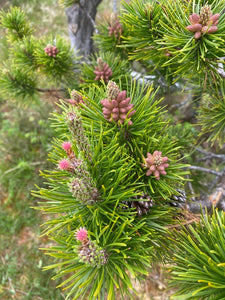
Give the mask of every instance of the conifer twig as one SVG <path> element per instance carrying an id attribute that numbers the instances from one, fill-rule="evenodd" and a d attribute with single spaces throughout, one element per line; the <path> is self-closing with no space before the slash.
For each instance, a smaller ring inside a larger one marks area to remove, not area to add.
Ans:
<path id="1" fill-rule="evenodd" d="M 195 197 L 194 194 L 195 196 L 194 189 L 193 188 L 190 180 L 188 180 L 188 186 L 190 190 L 192 196 L 191 199 L 193 201 L 195 201 Z M 190 177 L 191 176 L 187 175 L 187 178 L 190 179 Z"/>
<path id="2" fill-rule="evenodd" d="M 21 84 L 21 86 L 25 88 L 25 87 L 32 88 L 37 91 L 40 92 L 44 92 L 42 93 L 47 92 L 57 92 L 64 91 L 66 90 L 62 88 L 60 89 L 43 89 L 31 86 L 27 84 L 23 84 L 25 83 Z M 10 73 L 9 75 L 10 78 L 13 82 L 15 79 Z"/>
<path id="3" fill-rule="evenodd" d="M 172 105 L 169 107 L 169 111 L 172 111 L 173 109 L 177 109 L 181 107 L 186 105 L 192 98 L 192 96 L 190 93 L 185 100 L 179 103 L 176 103 Z"/>
<path id="4" fill-rule="evenodd" d="M 203 161 L 208 159 L 217 158 L 223 160 L 225 160 L 225 155 L 223 154 L 217 154 L 210 152 L 207 151 L 199 148 L 196 148 L 197 151 L 206 155 L 205 157 L 197 159 L 199 160 L 197 161 Z"/>
<path id="5" fill-rule="evenodd" d="M 220 172 L 210 169 L 198 166 L 194 166 L 192 166 L 194 165 L 188 166 L 189 169 L 196 170 L 212 174 L 220 177 L 224 174 L 225 170 L 224 168 L 224 170 Z"/>

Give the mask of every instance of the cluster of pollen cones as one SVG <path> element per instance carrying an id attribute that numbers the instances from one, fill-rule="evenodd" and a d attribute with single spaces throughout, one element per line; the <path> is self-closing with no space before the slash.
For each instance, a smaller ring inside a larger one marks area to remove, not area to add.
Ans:
<path id="1" fill-rule="evenodd" d="M 119 92 L 118 86 L 113 82 L 109 82 L 107 89 L 108 89 L 108 98 L 101 100 L 101 104 L 103 105 L 103 110 L 104 118 L 109 121 L 112 122 L 112 121 L 117 122 L 123 124 L 126 118 L 130 119 L 131 117 L 135 112 L 134 108 L 133 110 L 134 105 L 130 103 L 130 97 L 127 97 L 127 93 L 126 90 Z M 128 124 L 131 125 L 133 124 L 131 120 L 128 120 Z"/>
<path id="2" fill-rule="evenodd" d="M 47 45 L 44 49 L 46 54 L 48 54 L 48 56 L 55 57 L 57 56 L 55 55 L 57 55 L 59 51 L 56 46 L 50 45 L 51 44 Z"/>
<path id="3" fill-rule="evenodd" d="M 191 32 L 195 33 L 195 39 L 199 39 L 203 33 L 213 33 L 217 31 L 219 27 L 215 26 L 219 23 L 219 20 L 220 14 L 212 14 L 210 6 L 206 5 L 201 9 L 200 15 L 196 14 L 198 13 L 193 13 L 193 14 L 189 16 L 189 18 L 191 25 L 187 26 L 186 29 Z"/>
<path id="4" fill-rule="evenodd" d="M 112 70 L 111 69 L 107 63 L 103 62 L 102 58 L 100 56 L 97 60 L 98 66 L 95 66 L 95 69 L 94 74 L 96 75 L 95 80 L 96 81 L 103 79 L 102 80 L 107 83 L 109 80 L 109 79 L 113 74 Z"/>
<path id="5" fill-rule="evenodd" d="M 146 175 L 149 176 L 153 174 L 156 178 L 158 180 L 160 179 L 160 175 L 166 175 L 165 167 L 166 168 L 170 165 L 166 162 L 168 161 L 168 157 L 162 157 L 162 152 L 160 151 L 154 151 L 154 153 L 153 154 L 147 153 L 147 158 L 145 158 L 145 164 L 142 166 L 144 167 L 148 168 L 147 169 Z"/>

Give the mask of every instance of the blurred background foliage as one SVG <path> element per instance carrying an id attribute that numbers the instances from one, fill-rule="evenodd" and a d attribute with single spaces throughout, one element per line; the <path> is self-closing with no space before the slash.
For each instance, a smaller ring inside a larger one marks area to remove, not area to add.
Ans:
<path id="1" fill-rule="evenodd" d="M 0 201 L 1 205 L 0 216 L 0 299 L 38 299 L 54 300 L 65 299 L 60 290 L 55 288 L 58 283 L 49 279 L 54 275 L 52 271 L 42 272 L 42 266 L 48 264 L 49 259 L 38 249 L 50 242 L 45 238 L 38 239 L 41 230 L 39 226 L 43 221 L 43 216 L 29 207 L 36 206 L 37 200 L 29 194 L 35 183 L 42 186 L 42 179 L 39 175 L 39 169 L 51 168 L 47 160 L 47 154 L 51 147 L 51 139 L 54 134 L 54 130 L 50 127 L 49 114 L 56 109 L 57 95 L 45 93 L 28 107 L 18 106 L 14 99 L 0 98 Z M 0 7 L 5 10 L 13 6 L 18 6 L 23 9 L 31 25 L 35 30 L 35 36 L 40 37 L 50 34 L 57 34 L 68 39 L 67 19 L 63 9 L 59 7 L 58 2 L 51 0 L 14 0 L 12 1 L 0 1 Z M 3 62 L 10 56 L 4 29 L 0 28 L 0 61 Z"/>
<path id="2" fill-rule="evenodd" d="M 51 271 L 43 272 L 42 267 L 50 259 L 38 250 L 42 245 L 48 243 L 47 239 L 39 239 L 40 231 L 41 215 L 29 207 L 36 205 L 36 199 L 29 194 L 35 183 L 42 185 L 42 180 L 38 173 L 40 168 L 51 167 L 46 160 L 47 154 L 51 147 L 50 142 L 54 133 L 50 126 L 49 115 L 55 108 L 55 98 L 52 94 L 50 98 L 43 94 L 43 97 L 27 107 L 17 105 L 13 99 L 0 98 L 0 201 L 1 205 L 0 216 L 0 255 L 1 259 L 0 270 L 0 299 L 64 299 L 60 291 L 54 288 L 58 284 L 50 279 L 53 275 Z M 52 33 L 67 37 L 67 23 L 65 14 L 59 7 L 57 1 L 34 0 L 24 1 L 16 0 L 14 1 L 0 1 L 0 5 L 4 10 L 15 5 L 23 8 L 31 24 L 36 29 L 34 34 L 40 37 Z M 1 63 L 7 59 L 9 54 L 6 37 L 2 28 L 0 28 L 0 57 Z"/>

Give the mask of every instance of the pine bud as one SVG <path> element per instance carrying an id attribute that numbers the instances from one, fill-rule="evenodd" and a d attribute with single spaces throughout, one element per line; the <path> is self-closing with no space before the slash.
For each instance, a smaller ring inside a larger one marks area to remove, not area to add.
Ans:
<path id="1" fill-rule="evenodd" d="M 119 93 L 120 92 L 119 87 L 115 82 L 111 81 L 109 81 L 107 87 L 107 98 L 110 100 L 117 99 L 117 97 Z"/>
<path id="2" fill-rule="evenodd" d="M 79 201 L 85 204 L 88 203 L 89 199 L 89 194 L 87 190 L 87 188 L 83 180 L 79 178 L 74 178 L 70 184 L 69 183 L 70 190 L 74 197 Z"/>
<path id="3" fill-rule="evenodd" d="M 217 31 L 218 29 L 218 27 L 217 26 L 213 26 L 207 27 L 209 26 L 205 26 L 202 28 L 202 32 L 205 33 L 213 33 Z"/>
<path id="4" fill-rule="evenodd" d="M 193 14 L 189 16 L 189 19 L 192 25 L 200 23 L 199 22 L 200 16 L 198 14 L 194 13 Z"/>
<path id="5" fill-rule="evenodd" d="M 77 200 L 85 204 L 92 204 L 98 200 L 98 193 L 97 188 L 94 187 L 94 183 L 89 176 L 82 176 L 82 175 L 87 172 L 83 172 L 80 177 L 74 178 L 72 180 L 70 184 L 69 183 L 70 191 Z M 77 176 L 80 174 L 76 174 Z M 90 174 L 85 174 L 88 175 Z"/>
<path id="6" fill-rule="evenodd" d="M 110 19 L 111 23 L 111 26 L 114 27 L 116 26 L 116 23 L 118 19 L 117 18 L 117 14 L 113 12 L 111 15 L 111 21 Z"/>
<path id="7" fill-rule="evenodd" d="M 211 8 L 209 5 L 205 5 L 205 6 L 201 8 L 200 16 L 199 21 L 200 24 L 202 24 L 202 26 L 206 26 L 208 24 L 209 20 L 212 15 Z"/>
<path id="8" fill-rule="evenodd" d="M 101 57 L 98 57 L 97 59 L 97 63 L 100 71 L 103 71 L 104 67 L 104 63 Z"/>
<path id="9" fill-rule="evenodd" d="M 82 245 L 78 248 L 79 252 L 78 254 L 81 261 L 87 264 L 98 268 L 107 263 L 108 261 L 108 255 L 105 250 L 100 247 L 94 242 L 90 241 L 87 235 L 87 230 L 84 228 L 80 228 L 76 233 L 75 235 L 77 240 L 81 241 Z"/>

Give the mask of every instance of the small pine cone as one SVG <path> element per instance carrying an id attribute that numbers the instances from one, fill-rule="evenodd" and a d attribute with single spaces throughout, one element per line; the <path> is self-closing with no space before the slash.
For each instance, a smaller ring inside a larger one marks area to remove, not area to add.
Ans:
<path id="1" fill-rule="evenodd" d="M 115 82 L 111 81 L 109 81 L 107 87 L 107 99 L 110 100 L 117 99 L 117 97 L 119 93 L 120 92 L 119 87 Z"/>
<path id="2" fill-rule="evenodd" d="M 73 164 L 71 160 L 69 161 L 66 159 L 61 159 L 63 160 L 59 161 L 58 167 L 60 170 L 67 171 L 73 174 L 75 173 L 75 170 Z"/>
<path id="3" fill-rule="evenodd" d="M 58 48 L 50 44 L 48 44 L 44 49 L 46 54 L 47 54 L 52 57 L 56 57 L 56 56 L 59 51 L 60 50 L 56 49 Z"/>
<path id="4" fill-rule="evenodd" d="M 89 240 L 85 240 L 84 243 L 82 240 L 82 246 L 78 248 L 79 250 L 79 256 L 82 262 L 86 263 L 92 266 L 97 266 L 97 269 L 108 262 L 108 255 L 105 250 L 98 246 L 93 242 Z"/>
<path id="5" fill-rule="evenodd" d="M 89 198 L 89 193 L 83 179 L 77 178 L 73 178 L 72 182 L 69 184 L 70 190 L 70 191 L 77 200 L 82 202 L 84 203 L 88 203 L 90 199 Z"/>
<path id="6" fill-rule="evenodd" d="M 98 57 L 97 59 L 97 63 L 100 71 L 103 71 L 104 67 L 104 63 L 101 57 Z"/>
<path id="7" fill-rule="evenodd" d="M 94 74 L 96 75 L 95 80 L 95 81 L 100 80 L 102 79 L 104 82 L 108 82 L 110 77 L 114 74 L 113 73 L 110 67 L 104 62 L 103 62 L 101 58 L 98 58 L 97 61 L 98 62 L 98 66 L 95 66 L 95 69 Z"/>
<path id="8" fill-rule="evenodd" d="M 171 202 L 169 202 L 169 205 L 177 207 L 183 207 L 185 204 L 187 199 L 186 196 L 185 190 L 177 189 L 177 193 L 178 191 L 179 195 L 172 195 L 170 199 L 171 199 Z"/>
<path id="9" fill-rule="evenodd" d="M 148 169 L 146 173 L 147 176 L 150 176 L 151 174 L 155 175 L 156 179 L 158 180 L 160 179 L 160 175 L 166 175 L 165 167 L 166 168 L 170 165 L 166 162 L 168 161 L 168 157 L 162 157 L 162 152 L 160 151 L 154 151 L 153 155 L 149 153 L 147 153 L 147 158 L 145 158 L 145 164 L 141 165 L 144 167 Z"/>
<path id="10" fill-rule="evenodd" d="M 75 236 L 78 241 L 82 241 L 82 245 L 84 242 L 84 241 L 88 241 L 88 232 L 86 228 L 84 227 L 80 228 L 78 228 L 80 229 L 76 231 Z"/>
<path id="11" fill-rule="evenodd" d="M 209 22 L 210 18 L 212 15 L 211 7 L 209 5 L 205 5 L 205 6 L 201 8 L 200 16 L 199 21 L 199 22 L 202 26 L 206 26 Z"/>
<path id="12" fill-rule="evenodd" d="M 136 112 L 133 108 L 133 104 L 130 104 L 130 98 L 126 98 L 126 91 L 124 90 L 119 93 L 116 99 L 111 100 L 107 99 L 101 100 L 101 104 L 103 105 L 103 110 L 104 118 L 109 121 L 119 122 L 123 124 L 126 118 L 131 118 L 131 116 Z M 127 124 L 132 125 L 133 124 L 131 120 L 129 120 Z"/>
<path id="13" fill-rule="evenodd" d="M 84 168 L 84 164 L 82 160 L 76 158 L 74 154 L 73 158 L 71 155 L 70 160 L 71 160 L 70 162 L 71 168 L 73 168 L 75 174 L 80 177 L 83 176 L 84 172 L 85 172 Z"/>
<path id="14" fill-rule="evenodd" d="M 63 143 L 62 144 L 62 148 L 66 151 L 71 150 L 72 146 L 70 142 L 68 141 Z"/>
<path id="15" fill-rule="evenodd" d="M 136 198 L 136 201 L 126 201 L 122 202 L 125 206 L 121 207 L 124 209 L 131 209 L 131 208 L 135 209 L 139 217 L 140 216 L 145 215 L 149 213 L 150 212 L 150 208 L 154 205 L 154 203 L 150 196 L 146 195 L 147 194 L 142 193 L 142 195 L 134 197 L 135 200 Z"/>
<path id="16" fill-rule="evenodd" d="M 72 161 L 68 161 L 67 159 L 64 159 L 60 161 L 58 165 L 58 168 L 61 170 L 71 172 L 69 173 L 73 174 L 75 173 L 75 169 L 73 165 Z"/>

